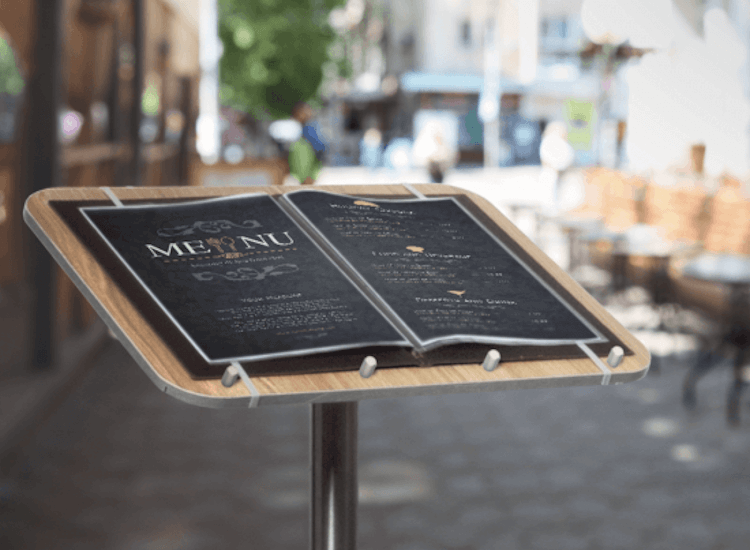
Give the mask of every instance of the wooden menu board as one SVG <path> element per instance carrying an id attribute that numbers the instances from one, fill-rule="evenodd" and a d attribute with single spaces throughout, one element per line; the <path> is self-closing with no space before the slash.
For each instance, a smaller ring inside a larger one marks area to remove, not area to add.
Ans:
<path id="1" fill-rule="evenodd" d="M 650 358 L 647 350 L 576 283 L 548 258 L 501 214 L 484 199 L 457 189 L 440 185 L 417 185 L 416 190 L 428 197 L 454 196 L 486 225 L 491 224 L 530 265 L 594 323 L 609 339 L 607 344 L 594 344 L 590 346 L 597 356 L 605 358 L 612 345 L 621 345 L 628 351 L 621 364 L 607 373 L 581 350 L 569 349 L 564 353 L 533 355 L 534 349 L 527 349 L 528 357 L 508 348 L 500 367 L 491 372 L 483 370 L 474 357 L 470 361 L 457 349 L 448 364 L 381 368 L 370 378 L 362 378 L 357 370 L 252 376 L 249 385 L 238 383 L 227 389 L 219 379 L 194 379 L 186 369 L 179 349 L 170 340 L 142 302 L 114 279 L 92 243 L 76 226 L 75 214 L 80 206 L 112 205 L 112 196 L 123 203 L 141 202 L 160 203 L 246 193 L 244 188 L 184 188 L 48 189 L 29 197 L 24 213 L 26 221 L 155 384 L 168 394 L 196 405 L 215 407 L 346 401 L 377 397 L 507 389 L 601 384 L 603 380 L 619 383 L 637 380 L 646 374 Z M 317 189 L 375 199 L 415 198 L 408 187 L 397 185 L 341 186 Z M 294 187 L 253 189 L 275 196 L 300 188 Z"/>

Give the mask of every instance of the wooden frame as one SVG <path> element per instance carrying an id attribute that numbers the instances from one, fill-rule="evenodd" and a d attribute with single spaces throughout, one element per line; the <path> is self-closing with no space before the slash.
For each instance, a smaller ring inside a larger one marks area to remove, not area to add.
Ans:
<path id="1" fill-rule="evenodd" d="M 59 201 L 78 202 L 111 201 L 103 190 L 98 188 L 54 188 L 38 192 L 28 199 L 23 213 L 26 222 L 91 303 L 110 328 L 160 390 L 192 404 L 210 407 L 248 407 L 251 403 L 251 392 L 241 382 L 227 389 L 219 380 L 196 380 L 190 377 L 173 352 L 101 266 L 90 250 L 74 233 L 52 203 Z M 356 370 L 343 372 L 250 377 L 259 394 L 252 402 L 260 406 L 272 405 L 351 401 L 369 398 L 498 390 L 503 389 L 557 387 L 602 384 L 605 375 L 590 358 L 542 361 L 504 362 L 492 372 L 487 372 L 478 364 L 380 369 L 371 378 L 362 378 Z M 489 203 L 481 197 L 448 186 L 428 184 L 413 186 L 425 196 L 465 195 L 510 236 L 545 270 L 550 274 L 604 326 L 632 351 L 612 373 L 610 383 L 630 382 L 645 377 L 650 361 L 649 352 L 598 303 Z M 237 188 L 168 187 L 154 188 L 118 188 L 110 190 L 121 200 L 168 200 L 212 197 L 261 191 L 276 196 L 302 187 L 279 187 Z M 400 185 L 315 187 L 329 191 L 373 198 L 400 196 L 414 198 L 408 188 Z"/>

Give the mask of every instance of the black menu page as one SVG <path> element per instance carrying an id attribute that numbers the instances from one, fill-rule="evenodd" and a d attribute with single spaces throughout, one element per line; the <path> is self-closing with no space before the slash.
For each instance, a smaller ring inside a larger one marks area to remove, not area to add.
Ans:
<path id="1" fill-rule="evenodd" d="M 284 196 L 377 294 L 426 349 L 454 341 L 491 343 L 555 345 L 576 342 L 597 342 L 605 340 L 585 321 L 457 202 L 450 198 L 419 200 L 383 200 L 365 199 L 317 191 L 298 191 Z"/>
<path id="2" fill-rule="evenodd" d="M 376 345 L 409 346 L 407 342 L 343 273 L 272 199 L 264 194 L 197 201 L 181 204 L 81 208 L 84 215 L 137 279 L 208 362 L 250 361 Z"/>

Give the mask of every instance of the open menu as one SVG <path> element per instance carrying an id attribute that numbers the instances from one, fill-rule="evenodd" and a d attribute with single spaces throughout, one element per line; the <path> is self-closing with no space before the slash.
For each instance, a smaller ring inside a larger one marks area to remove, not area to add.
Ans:
<path id="1" fill-rule="evenodd" d="M 261 193 L 170 204 L 80 207 L 83 215 L 172 326 L 207 364 L 221 366 L 239 360 L 250 370 L 271 360 L 354 350 L 402 350 L 414 357 L 457 344 L 483 344 L 495 346 L 556 346 L 607 341 L 599 331 L 454 198 L 375 200 L 305 189 L 275 198 Z"/>

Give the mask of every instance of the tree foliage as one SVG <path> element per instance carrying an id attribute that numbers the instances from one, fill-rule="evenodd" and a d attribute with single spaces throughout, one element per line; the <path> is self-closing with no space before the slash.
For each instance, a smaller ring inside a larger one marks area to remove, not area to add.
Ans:
<path id="1" fill-rule="evenodd" d="M 344 0 L 219 0 L 219 35 L 225 48 L 220 63 L 220 99 L 223 104 L 251 113 L 259 118 L 281 118 L 289 116 L 294 105 L 300 101 L 307 101 L 315 97 L 323 78 L 323 65 L 328 59 L 328 47 L 336 37 L 327 22 L 329 10 L 344 3 Z"/>
<path id="2" fill-rule="evenodd" d="M 14 96 L 19 95 L 23 89 L 24 82 L 17 65 L 15 55 L 9 43 L 0 35 L 0 93 L 5 93 Z"/>

